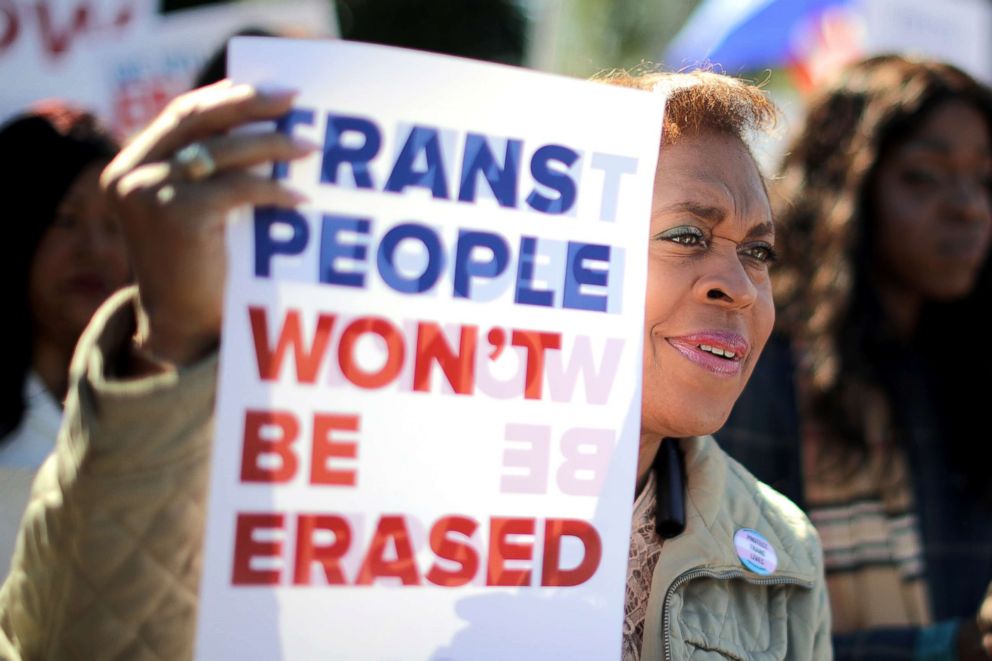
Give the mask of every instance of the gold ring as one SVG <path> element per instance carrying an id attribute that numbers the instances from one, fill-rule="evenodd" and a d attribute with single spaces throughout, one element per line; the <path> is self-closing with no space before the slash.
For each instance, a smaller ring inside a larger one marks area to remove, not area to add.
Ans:
<path id="1" fill-rule="evenodd" d="M 205 144 L 198 142 L 194 142 L 178 150 L 173 158 L 173 162 L 183 177 L 188 181 L 195 182 L 208 178 L 216 172 L 216 164 Z"/>

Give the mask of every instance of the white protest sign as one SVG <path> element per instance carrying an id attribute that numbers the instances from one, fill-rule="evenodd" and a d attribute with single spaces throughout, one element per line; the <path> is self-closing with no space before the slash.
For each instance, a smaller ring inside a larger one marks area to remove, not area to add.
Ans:
<path id="1" fill-rule="evenodd" d="M 861 0 L 867 28 L 866 52 L 871 53 L 901 52 L 941 60 L 957 65 L 988 84 L 992 82 L 992 5 L 986 0 L 949 0 L 937 3 L 926 0 Z"/>
<path id="2" fill-rule="evenodd" d="M 319 36 L 338 34 L 333 2 L 322 0 L 261 1 L 226 3 L 161 14 L 158 0 L 0 0 L 0 77 L 5 83 L 0 89 L 0 121 L 24 111 L 40 99 L 57 98 L 77 104 L 92 111 L 121 135 L 131 134 L 151 121 L 173 97 L 188 90 L 201 67 L 231 34 L 246 28 L 265 28 L 274 32 L 300 34 L 302 29 Z"/>
<path id="3" fill-rule="evenodd" d="M 311 198 L 297 210 L 254 209 L 242 212 L 229 227 L 228 279 L 197 650 L 200 659 L 483 659 L 614 658 L 619 654 L 638 438 L 648 226 L 663 107 L 660 95 L 424 53 L 343 42 L 236 39 L 229 52 L 234 80 L 301 90 L 280 129 L 322 144 L 322 151 L 302 161 L 272 171 Z"/>

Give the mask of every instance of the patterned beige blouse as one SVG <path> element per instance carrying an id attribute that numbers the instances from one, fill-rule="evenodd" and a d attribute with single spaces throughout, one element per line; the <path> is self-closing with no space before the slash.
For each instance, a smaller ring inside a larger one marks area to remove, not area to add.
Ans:
<path id="1" fill-rule="evenodd" d="M 643 636 L 646 611 L 654 569 L 660 554 L 663 540 L 657 535 L 655 528 L 656 491 L 654 470 L 649 472 L 648 479 L 634 503 L 627 575 L 622 657 L 623 661 L 636 661 L 640 659 L 640 653 Z"/>

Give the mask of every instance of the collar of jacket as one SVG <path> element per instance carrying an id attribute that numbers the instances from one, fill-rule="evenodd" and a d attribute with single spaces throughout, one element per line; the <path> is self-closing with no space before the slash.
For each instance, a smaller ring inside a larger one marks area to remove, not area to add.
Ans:
<path id="1" fill-rule="evenodd" d="M 818 579 L 819 566 L 816 535 L 805 516 L 791 501 L 758 480 L 720 449 L 711 436 L 683 439 L 679 440 L 685 459 L 686 481 L 686 529 L 680 536 L 665 540 L 654 574 L 647 609 L 647 613 L 663 613 L 664 602 L 673 584 L 688 573 L 703 570 L 712 575 L 757 582 L 796 582 L 813 587 Z M 734 535 L 740 528 L 751 528 L 762 534 L 775 549 L 778 557 L 778 566 L 771 576 L 761 576 L 746 569 L 736 554 Z M 648 618 L 645 624 L 642 658 L 662 658 L 662 618 Z"/>

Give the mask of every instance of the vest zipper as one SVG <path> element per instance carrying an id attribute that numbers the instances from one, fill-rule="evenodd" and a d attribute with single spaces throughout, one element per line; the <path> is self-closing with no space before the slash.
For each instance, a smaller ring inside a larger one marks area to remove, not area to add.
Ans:
<path id="1" fill-rule="evenodd" d="M 669 602 L 676 589 L 689 581 L 702 576 L 723 580 L 736 578 L 740 578 L 751 584 L 758 585 L 795 585 L 812 589 L 815 583 L 791 577 L 775 577 L 760 578 L 749 575 L 742 570 L 733 570 L 717 571 L 697 568 L 685 572 L 678 576 L 668 589 L 663 602 L 662 625 L 664 636 L 664 644 L 663 648 L 665 661 L 671 661 L 671 636 L 669 622 Z"/>

